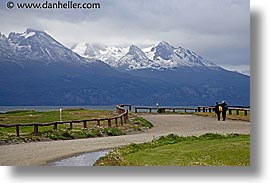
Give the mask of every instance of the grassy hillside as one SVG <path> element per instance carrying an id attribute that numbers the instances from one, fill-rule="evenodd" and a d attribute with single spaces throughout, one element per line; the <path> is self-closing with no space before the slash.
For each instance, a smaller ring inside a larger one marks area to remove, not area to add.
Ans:
<path id="1" fill-rule="evenodd" d="M 207 134 L 197 137 L 192 136 L 190 137 L 181 137 L 171 134 L 165 137 L 162 137 L 149 143 L 137 144 L 131 144 L 131 145 L 116 149 L 111 152 L 106 156 L 101 158 L 96 164 L 102 166 L 174 166 L 250 166 L 250 135 L 244 135 L 233 134 L 229 135 Z"/>

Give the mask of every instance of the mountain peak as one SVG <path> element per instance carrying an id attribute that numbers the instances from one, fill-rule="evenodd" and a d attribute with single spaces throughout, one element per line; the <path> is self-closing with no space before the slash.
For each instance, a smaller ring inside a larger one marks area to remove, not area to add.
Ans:
<path id="1" fill-rule="evenodd" d="M 36 35 L 37 32 L 39 32 L 32 29 L 30 29 L 28 28 L 25 32 L 20 34 L 19 32 L 19 35 L 25 38 L 28 38 L 32 36 Z"/>
<path id="2" fill-rule="evenodd" d="M 27 33 L 36 32 L 41 32 L 43 31 L 39 31 L 31 28 L 27 28 L 25 32 L 25 33 L 29 34 Z"/>
<path id="3" fill-rule="evenodd" d="M 127 54 L 127 55 L 131 55 L 135 57 L 146 57 L 144 52 L 138 47 L 134 45 L 131 45 L 129 48 L 129 50 Z"/>
<path id="4" fill-rule="evenodd" d="M 6 34 L 2 34 L 0 31 L 0 39 L 6 39 L 8 38 L 4 35 Z"/>
<path id="5" fill-rule="evenodd" d="M 155 48 L 155 56 L 154 60 L 155 59 L 158 57 L 162 58 L 160 59 L 168 60 L 170 59 L 172 54 L 173 54 L 175 47 L 174 47 L 167 42 L 165 41 L 161 41 Z"/>
<path id="6" fill-rule="evenodd" d="M 21 33 L 17 33 L 13 32 L 9 33 L 7 40 L 0 44 L 2 50 L 7 49 L 11 51 L 5 51 L 4 55 L 8 55 L 9 57 L 13 57 L 20 60 L 25 60 L 23 59 L 32 60 L 39 60 L 49 62 L 65 61 L 66 62 L 78 62 L 83 60 L 76 54 L 64 46 L 52 37 L 45 32 L 32 29 L 28 28 L 25 32 Z"/>
<path id="7" fill-rule="evenodd" d="M 139 69 L 143 69 L 148 67 L 151 63 L 152 65 L 152 61 L 148 59 L 144 52 L 138 47 L 134 45 L 131 45 L 129 48 L 129 50 L 125 56 L 121 57 L 118 61 L 117 67 L 120 67 L 127 70 Z"/>
<path id="8" fill-rule="evenodd" d="M 127 53 L 132 52 L 140 52 L 141 51 L 142 53 L 142 50 L 138 47 L 134 45 L 131 45 L 129 48 L 129 52 Z"/>
<path id="9" fill-rule="evenodd" d="M 51 37 L 48 34 L 43 31 L 36 30 L 29 28 L 28 28 L 22 33 L 17 33 L 13 32 L 9 33 L 8 38 L 8 39 L 12 41 L 12 42 L 19 39 L 19 40 L 26 39 L 32 37 L 36 35 L 42 35 L 46 37 Z"/>
<path id="10" fill-rule="evenodd" d="M 160 41 L 158 45 L 160 45 L 171 46 L 171 44 L 170 44 L 166 41 L 161 41 L 161 43 Z"/>
<path id="11" fill-rule="evenodd" d="M 172 49 L 174 49 L 176 48 L 172 46 L 172 45 L 165 41 L 163 41 L 159 42 L 160 43 L 156 46 L 158 47 L 162 47 L 170 50 Z"/>
<path id="12" fill-rule="evenodd" d="M 171 69 L 179 67 L 188 67 L 195 68 L 200 67 L 217 68 L 216 65 L 204 59 L 198 55 L 194 52 L 184 48 L 180 47 L 175 47 L 165 41 L 161 41 L 157 45 L 142 49 L 137 46 L 132 44 L 128 47 L 123 48 L 119 47 L 96 46 L 93 44 L 79 43 L 73 46 L 72 50 L 82 56 L 93 59 L 98 59 L 104 62 L 112 67 L 129 70 L 142 69 L 157 69 L 155 70 Z"/>

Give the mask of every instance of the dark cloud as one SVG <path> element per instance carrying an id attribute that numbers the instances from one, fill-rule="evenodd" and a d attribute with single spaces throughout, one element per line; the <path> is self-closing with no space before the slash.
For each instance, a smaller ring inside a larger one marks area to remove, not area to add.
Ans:
<path id="1" fill-rule="evenodd" d="M 165 40 L 177 46 L 182 46 L 191 49 L 205 57 L 210 59 L 219 64 L 230 64 L 234 65 L 249 64 L 250 26 L 250 19 L 249 0 L 196 0 L 137 0 L 100 0 L 96 1 L 86 0 L 83 1 L 75 0 L 75 2 L 101 2 L 101 8 L 96 10 L 11 10 L 5 8 L 7 0 L 0 2 L 0 19 L 1 25 L 0 32 L 7 33 L 11 31 L 17 31 L 21 32 L 28 27 L 47 31 L 58 40 L 68 46 L 78 42 L 95 42 L 110 45 L 136 44 L 142 46 L 158 43 L 158 41 Z M 27 2 L 26 0 L 16 1 L 13 2 Z M 55 1 L 49 0 L 50 3 Z M 38 2 L 45 2 L 40 0 Z"/>

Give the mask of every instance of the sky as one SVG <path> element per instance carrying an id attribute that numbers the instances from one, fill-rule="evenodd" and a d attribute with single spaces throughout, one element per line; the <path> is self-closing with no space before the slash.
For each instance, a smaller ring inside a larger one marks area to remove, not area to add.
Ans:
<path id="1" fill-rule="evenodd" d="M 73 10 L 69 9 L 63 10 L 59 9 L 51 10 L 9 9 L 5 6 L 9 0 L 1 0 L 0 5 L 0 32 L 7 35 L 10 32 L 23 32 L 28 28 L 45 31 L 57 40 L 69 48 L 74 44 L 79 42 L 98 43 L 111 46 L 117 45 L 124 46 L 134 44 L 140 47 L 144 47 L 154 45 L 161 41 L 166 41 L 175 46 L 181 46 L 191 50 L 214 63 L 226 66 L 250 66 L 250 7 L 249 0 L 76 0 L 73 2 L 87 2 L 100 3 L 100 9 L 95 9 L 85 10 L 81 9 Z M 42 0 L 13 0 L 14 3 L 23 2 L 46 2 Z M 48 0 L 48 2 L 57 2 L 52 0 Z M 67 2 L 67 0 L 59 0 L 62 2 Z"/>

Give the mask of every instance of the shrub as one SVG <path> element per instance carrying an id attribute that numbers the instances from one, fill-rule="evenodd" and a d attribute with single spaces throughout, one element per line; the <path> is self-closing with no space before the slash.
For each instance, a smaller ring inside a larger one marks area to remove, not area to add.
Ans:
<path id="1" fill-rule="evenodd" d="M 104 134 L 105 134 L 109 136 L 116 136 L 123 135 L 123 133 L 120 129 L 114 128 L 106 128 L 103 130 Z"/>
<path id="2" fill-rule="evenodd" d="M 164 113 L 164 110 L 162 108 L 158 108 L 160 109 L 157 109 L 157 113 Z"/>
<path id="3" fill-rule="evenodd" d="M 140 124 L 145 127 L 152 128 L 153 126 L 153 124 L 147 120 L 141 117 L 137 117 L 134 119 L 136 124 Z"/>

